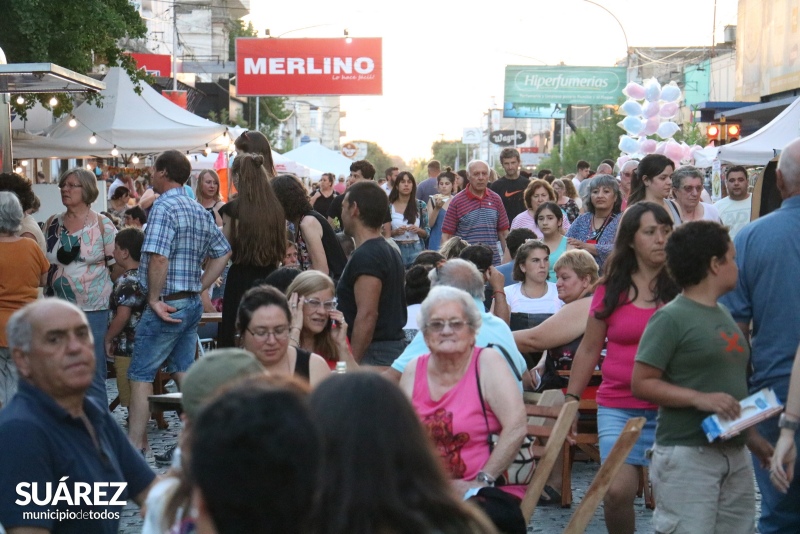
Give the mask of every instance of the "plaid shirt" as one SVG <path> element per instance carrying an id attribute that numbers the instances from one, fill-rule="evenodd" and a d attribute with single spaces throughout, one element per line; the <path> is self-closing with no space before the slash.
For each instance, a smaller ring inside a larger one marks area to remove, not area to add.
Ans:
<path id="1" fill-rule="evenodd" d="M 183 187 L 167 190 L 154 203 L 148 218 L 139 271 L 140 282 L 146 294 L 147 289 L 149 264 L 151 253 L 167 257 L 169 262 L 166 280 L 161 296 L 184 291 L 197 292 L 201 291 L 201 262 L 208 257 L 218 258 L 230 252 L 231 248 L 224 236 L 215 224 L 214 217 L 196 201 L 190 199 Z"/>

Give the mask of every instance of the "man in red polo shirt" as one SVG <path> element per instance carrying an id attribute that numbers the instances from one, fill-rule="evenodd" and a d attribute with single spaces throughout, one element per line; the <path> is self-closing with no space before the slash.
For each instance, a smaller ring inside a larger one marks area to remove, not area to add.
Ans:
<path id="1" fill-rule="evenodd" d="M 458 236 L 472 245 L 483 244 L 493 249 L 493 266 L 500 265 L 502 254 L 505 250 L 506 244 L 505 240 L 509 229 L 509 222 L 502 200 L 498 194 L 488 189 L 489 167 L 483 160 L 472 160 L 467 167 L 469 184 L 464 190 L 456 195 L 451 201 L 445 217 L 442 229 L 442 245 L 454 236 Z"/>

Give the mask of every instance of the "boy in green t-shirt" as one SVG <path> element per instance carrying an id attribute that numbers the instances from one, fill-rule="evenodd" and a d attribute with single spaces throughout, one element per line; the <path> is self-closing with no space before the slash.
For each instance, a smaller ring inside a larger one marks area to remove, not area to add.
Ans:
<path id="1" fill-rule="evenodd" d="M 752 463 L 744 445 L 766 466 L 769 462 L 772 447 L 751 428 L 745 434 L 721 443 L 709 444 L 701 427 L 701 420 L 714 413 L 726 419 L 738 418 L 740 410 L 739 400 L 747 396 L 747 368 L 750 352 L 749 344 L 728 311 L 717 303 L 717 299 L 735 287 L 738 274 L 734 248 L 726 228 L 716 222 L 696 221 L 677 227 L 666 245 L 668 270 L 682 289 L 682 294 L 654 314 L 641 338 L 632 377 L 632 392 L 636 397 L 660 405 L 650 472 L 656 503 L 653 525 L 656 532 L 687 533 L 753 533 L 755 528 L 755 496 Z"/>

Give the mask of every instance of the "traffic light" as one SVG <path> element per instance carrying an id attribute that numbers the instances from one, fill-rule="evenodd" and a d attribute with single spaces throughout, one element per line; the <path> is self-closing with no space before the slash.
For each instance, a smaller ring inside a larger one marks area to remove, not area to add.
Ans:
<path id="1" fill-rule="evenodd" d="M 720 132 L 721 130 L 719 124 L 710 124 L 707 128 L 707 133 L 706 131 L 708 141 L 715 146 L 717 146 L 720 140 Z"/>
<path id="2" fill-rule="evenodd" d="M 734 124 L 728 123 L 726 126 L 726 139 L 728 143 L 734 142 L 739 140 L 741 132 L 741 128 L 739 124 Z"/>

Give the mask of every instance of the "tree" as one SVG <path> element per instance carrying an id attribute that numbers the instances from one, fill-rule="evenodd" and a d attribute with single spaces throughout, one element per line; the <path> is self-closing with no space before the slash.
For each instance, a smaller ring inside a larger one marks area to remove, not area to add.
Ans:
<path id="1" fill-rule="evenodd" d="M 146 37 L 146 27 L 139 14 L 128 0 L 82 0 L 78 3 L 61 0 L 7 0 L 2 3 L 3 15 L 0 19 L 0 44 L 9 63 L 34 63 L 41 62 L 54 63 L 79 73 L 89 73 L 94 64 L 102 62 L 112 66 L 118 64 L 125 69 L 138 90 L 140 81 L 148 79 L 146 74 L 138 69 L 132 57 L 124 53 L 118 43 L 125 37 L 133 39 Z M 23 116 L 38 101 L 57 116 L 70 112 L 73 106 L 72 99 L 59 98 L 59 104 L 51 108 L 49 101 L 53 94 L 25 94 L 25 103 L 21 105 L 12 100 L 14 111 Z M 97 103 L 101 100 L 100 94 L 88 94 L 88 100 Z"/>
<path id="2" fill-rule="evenodd" d="M 392 157 L 384 152 L 382 148 L 377 143 L 369 141 L 353 141 L 356 143 L 367 143 L 367 154 L 365 158 L 368 161 L 376 168 L 376 179 L 383 175 L 384 171 L 388 168 L 396 166 Z"/>
<path id="3" fill-rule="evenodd" d="M 575 171 L 576 165 L 579 160 L 587 160 L 594 168 L 604 159 L 616 159 L 620 152 L 618 148 L 619 138 L 625 132 L 616 124 L 624 118 L 608 108 L 603 107 L 593 109 L 592 128 L 580 128 L 567 138 L 562 157 L 557 146 L 553 147 L 550 157 L 541 159 L 539 167 L 551 169 L 556 176 L 562 176 Z"/>
<path id="4" fill-rule="evenodd" d="M 236 55 L 235 46 L 237 37 L 257 37 L 258 33 L 251 22 L 248 22 L 247 27 L 242 19 L 229 19 L 227 24 L 229 31 L 229 61 L 236 61 Z"/>
<path id="5" fill-rule="evenodd" d="M 433 154 L 433 158 L 439 161 L 443 168 L 450 166 L 455 172 L 460 168 L 465 168 L 468 161 L 468 147 L 459 141 L 442 141 L 433 142 L 431 149 Z M 457 159 L 459 163 L 457 167 L 456 163 Z"/>

